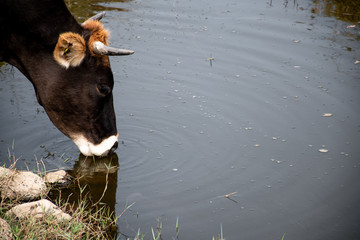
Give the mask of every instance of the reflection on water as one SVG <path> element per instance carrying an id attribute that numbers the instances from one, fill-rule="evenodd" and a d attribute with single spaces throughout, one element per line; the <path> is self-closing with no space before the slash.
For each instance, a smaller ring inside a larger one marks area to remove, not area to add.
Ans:
<path id="1" fill-rule="evenodd" d="M 74 178 L 74 184 L 71 186 L 61 190 L 61 197 L 63 200 L 67 200 L 72 204 L 77 205 L 79 199 L 81 199 L 80 194 L 80 189 L 82 192 L 82 197 L 85 196 L 93 203 L 100 201 L 102 203 L 108 205 L 112 212 L 114 210 L 116 199 L 116 194 L 119 165 L 117 153 L 114 153 L 108 157 L 98 158 L 86 157 L 82 155 L 79 156 L 79 160 L 75 162 L 73 169 L 67 172 Z M 59 195 L 58 190 L 54 190 L 51 194 L 51 198 L 56 199 Z"/>
<path id="2" fill-rule="evenodd" d="M 312 8 L 312 12 L 316 14 L 318 14 L 326 16 L 335 17 L 340 20 L 354 23 L 358 23 L 360 20 L 360 1 L 358 0 L 314 0 L 314 7 Z"/>
<path id="3" fill-rule="evenodd" d="M 93 203 L 97 206 L 104 206 L 109 209 L 110 216 L 114 219 L 115 215 L 116 191 L 117 187 L 119 164 L 117 155 L 115 153 L 110 156 L 105 158 L 91 158 L 80 155 L 72 170 L 68 171 L 68 172 L 73 178 L 72 184 L 63 188 L 55 188 L 49 193 L 49 197 L 56 202 L 60 198 L 62 202 L 66 202 L 75 207 L 81 202 L 85 200 L 90 208 L 94 208 Z M 107 230 L 109 235 L 116 236 L 117 232 L 116 228 L 110 228 Z"/>
<path id="4" fill-rule="evenodd" d="M 109 3 L 119 3 L 129 2 L 132 0 L 109 0 L 105 2 L 104 1 L 92 0 L 79 0 L 75 1 L 69 0 L 65 0 L 65 2 L 72 14 L 80 19 L 86 19 L 94 15 L 98 12 L 105 11 L 128 11 L 129 9 L 124 8 L 120 5 L 115 7 L 113 5 L 109 6 Z"/>
<path id="5" fill-rule="evenodd" d="M 345 1 L 341 0 L 314 0 L 313 5 L 311 10 L 313 14 L 329 17 L 333 17 L 339 20 L 350 23 L 346 25 L 340 23 L 335 25 L 333 31 L 335 36 L 340 34 L 355 40 L 360 41 L 360 27 L 358 26 L 360 22 L 360 1 L 356 0 L 349 0 Z M 347 50 L 351 51 L 353 49 L 348 47 L 347 46 Z"/>

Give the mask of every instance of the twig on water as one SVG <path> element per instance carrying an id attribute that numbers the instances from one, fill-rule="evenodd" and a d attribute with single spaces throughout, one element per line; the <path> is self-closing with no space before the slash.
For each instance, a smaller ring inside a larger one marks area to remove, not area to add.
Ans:
<path id="1" fill-rule="evenodd" d="M 232 193 L 224 195 L 224 197 L 236 203 L 239 203 L 237 201 L 229 197 L 232 195 L 236 194 L 238 192 L 232 192 Z"/>
<path id="2" fill-rule="evenodd" d="M 210 57 L 205 60 L 210 62 L 210 66 L 212 67 L 212 61 L 216 60 L 212 57 L 212 54 L 210 54 Z"/>

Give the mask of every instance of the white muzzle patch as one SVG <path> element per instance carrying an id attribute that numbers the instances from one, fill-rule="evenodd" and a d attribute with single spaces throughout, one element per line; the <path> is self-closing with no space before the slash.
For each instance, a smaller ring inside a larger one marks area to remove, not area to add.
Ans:
<path id="1" fill-rule="evenodd" d="M 95 145 L 89 141 L 83 136 L 81 135 L 73 136 L 72 139 L 74 142 L 78 147 L 81 153 L 86 156 L 106 156 L 118 140 L 118 133 L 115 137 L 115 135 L 109 137 L 105 139 L 99 144 Z"/>

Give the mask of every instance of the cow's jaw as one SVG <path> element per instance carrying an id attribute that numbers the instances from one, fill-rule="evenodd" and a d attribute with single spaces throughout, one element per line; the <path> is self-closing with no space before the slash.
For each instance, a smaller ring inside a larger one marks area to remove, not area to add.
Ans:
<path id="1" fill-rule="evenodd" d="M 76 135 L 71 137 L 74 142 L 78 147 L 81 153 L 86 156 L 106 156 L 110 153 L 114 151 L 117 147 L 118 138 L 118 134 L 109 137 L 105 139 L 100 143 L 95 145 L 85 138 L 84 136 L 80 135 Z"/>

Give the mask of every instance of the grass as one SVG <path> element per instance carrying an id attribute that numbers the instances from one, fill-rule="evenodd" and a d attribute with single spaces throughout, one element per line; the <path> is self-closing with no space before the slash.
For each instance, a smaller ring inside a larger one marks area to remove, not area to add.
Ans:
<path id="1" fill-rule="evenodd" d="M 212 240 L 225 240 L 225 238 L 223 236 L 223 232 L 222 223 L 220 226 L 220 234 L 218 234 L 217 238 L 213 237 Z"/>
<path id="2" fill-rule="evenodd" d="M 30 217 L 25 217 L 20 220 L 13 216 L 7 216 L 2 210 L 0 213 L 1 217 L 8 222 L 10 226 L 15 239 L 112 239 L 114 238 L 110 235 L 112 228 L 116 227 L 116 222 L 114 219 L 112 214 L 104 207 L 96 209 L 87 209 L 87 204 L 85 200 L 75 209 L 67 211 L 73 218 L 69 221 L 60 221 L 50 214 L 45 214 L 39 221 L 32 216 Z M 65 203 L 62 207 L 63 209 L 68 208 Z M 0 209 L 4 210 L 4 205 L 2 205 Z M 11 204 L 7 205 L 11 207 Z"/>
<path id="3" fill-rule="evenodd" d="M 53 215 L 45 213 L 41 219 L 36 219 L 34 216 L 18 218 L 14 216 L 6 214 L 9 209 L 18 204 L 16 201 L 1 200 L 0 205 L 0 217 L 7 221 L 9 224 L 14 237 L 14 239 L 70 239 L 114 239 L 117 231 L 117 219 L 106 205 L 92 204 L 85 195 L 76 205 L 60 200 L 55 201 L 55 205 L 59 206 L 64 211 L 72 216 L 71 220 L 58 220 Z"/>
<path id="4" fill-rule="evenodd" d="M 61 200 L 61 189 L 58 189 L 59 193 L 59 197 L 55 200 L 50 200 L 61 209 L 72 216 L 71 220 L 59 220 L 50 214 L 46 214 L 40 219 L 36 219 L 34 216 L 18 218 L 14 216 L 6 214 L 7 211 L 18 204 L 16 200 L 0 199 L 0 217 L 9 223 L 14 239 L 75 239 L 112 239 L 116 238 L 117 228 L 117 218 L 108 206 L 99 203 L 102 197 L 96 203 L 92 203 L 87 194 L 80 195 L 78 202 L 70 204 L 68 201 Z M 15 169 L 15 165 L 17 161 L 14 152 L 14 143 L 8 151 L 11 169 Z M 38 175 L 44 175 L 45 169 L 44 163 L 37 161 Z M 79 179 L 73 179 L 73 185 L 79 184 Z M 124 210 L 122 214 L 131 207 L 131 205 Z M 84 185 L 81 191 L 86 188 Z"/>

